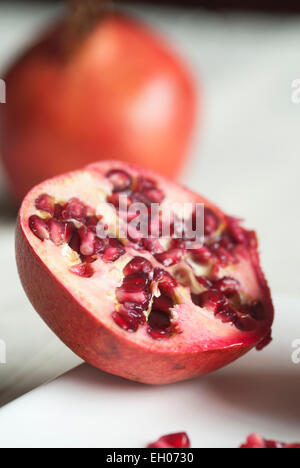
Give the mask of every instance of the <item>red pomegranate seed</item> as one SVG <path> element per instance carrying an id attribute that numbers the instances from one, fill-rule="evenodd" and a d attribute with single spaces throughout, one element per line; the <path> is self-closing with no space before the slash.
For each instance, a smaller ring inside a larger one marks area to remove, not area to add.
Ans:
<path id="1" fill-rule="evenodd" d="M 225 307 L 223 306 L 227 305 L 227 301 L 224 295 L 217 291 L 213 290 L 208 290 L 210 291 L 206 291 L 199 296 L 199 303 L 201 307 L 210 309 L 216 314 L 218 311 L 220 307 Z"/>
<path id="2" fill-rule="evenodd" d="M 136 187 L 135 190 L 137 192 L 142 192 L 146 191 L 150 189 L 156 188 L 156 182 L 150 179 L 142 177 L 139 177 L 137 181 Z"/>
<path id="3" fill-rule="evenodd" d="M 84 278 L 90 278 L 93 276 L 94 272 L 94 271 L 91 265 L 89 264 L 79 264 L 81 265 L 76 265 L 71 267 L 70 270 L 72 273 Z"/>
<path id="4" fill-rule="evenodd" d="M 143 257 L 136 257 L 128 263 L 125 267 L 123 271 L 124 275 L 127 276 L 135 273 L 142 272 L 148 274 L 152 273 L 153 269 L 152 265 L 149 260 L 148 260 Z"/>
<path id="5" fill-rule="evenodd" d="M 104 252 L 105 248 L 106 247 L 108 243 L 107 239 L 103 239 L 96 237 L 94 243 L 94 250 L 96 254 L 102 254 Z"/>
<path id="6" fill-rule="evenodd" d="M 193 253 L 193 257 L 196 262 L 203 264 L 207 264 L 210 260 L 212 258 L 212 254 L 210 250 L 207 247 L 203 246 L 197 249 L 192 249 L 191 252 Z"/>
<path id="7" fill-rule="evenodd" d="M 74 223 L 69 223 L 69 226 L 72 226 L 70 233 L 71 235 L 69 243 L 70 248 L 79 254 L 80 252 L 80 248 L 81 240 L 77 230 L 73 224 Z"/>
<path id="8" fill-rule="evenodd" d="M 237 318 L 234 322 L 235 325 L 237 329 L 238 329 L 241 331 L 251 331 L 255 329 L 256 328 L 256 324 L 254 320 L 250 317 L 246 315 L 245 315 Z"/>
<path id="9" fill-rule="evenodd" d="M 241 309 L 240 310 L 241 313 L 248 314 L 254 319 L 257 321 L 262 321 L 266 319 L 266 313 L 265 309 L 263 305 L 260 301 L 256 301 L 254 302 L 249 304 L 243 305 Z"/>
<path id="10" fill-rule="evenodd" d="M 261 340 L 256 347 L 257 350 L 260 351 L 262 350 L 272 342 L 272 336 L 270 332 L 266 337 Z"/>
<path id="11" fill-rule="evenodd" d="M 225 266 L 230 263 L 235 263 L 235 257 L 227 250 L 218 243 L 220 242 L 216 242 L 216 243 L 210 245 L 210 249 L 213 254 L 220 260 L 221 264 Z"/>
<path id="12" fill-rule="evenodd" d="M 215 315 L 218 319 L 222 321 L 222 323 L 231 323 L 229 322 L 235 323 L 238 317 L 237 318 L 237 314 L 232 306 L 228 304 L 229 305 L 221 306 L 219 307 L 216 312 Z"/>
<path id="13" fill-rule="evenodd" d="M 138 304 L 133 302 L 126 302 L 123 304 L 121 304 L 120 311 L 124 316 L 128 316 L 127 315 L 133 319 L 136 319 L 140 325 L 142 325 L 146 322 L 146 318 L 144 312 L 144 308 L 142 304 Z"/>
<path id="14" fill-rule="evenodd" d="M 151 188 L 147 190 L 144 193 L 148 199 L 151 203 L 155 203 L 159 204 L 160 203 L 165 199 L 165 195 L 164 194 L 160 189 L 155 188 Z"/>
<path id="15" fill-rule="evenodd" d="M 139 272 L 126 277 L 125 278 L 123 284 L 116 291 L 116 297 L 119 303 L 132 302 L 142 304 L 147 308 L 150 302 L 151 296 L 150 289 L 150 280 L 148 275 L 144 273 Z"/>
<path id="16" fill-rule="evenodd" d="M 49 239 L 49 233 L 48 228 L 46 223 L 43 219 L 36 215 L 32 215 L 29 219 L 29 226 L 34 235 L 43 241 L 47 239 Z"/>
<path id="17" fill-rule="evenodd" d="M 240 220 L 232 217 L 227 217 L 228 229 L 229 232 L 232 237 L 236 243 L 241 244 L 245 243 L 246 239 L 246 233 L 244 229 L 240 226 Z"/>
<path id="18" fill-rule="evenodd" d="M 113 319 L 118 326 L 124 330 L 128 332 L 136 332 L 138 328 L 139 324 L 138 320 L 134 320 L 133 318 L 118 312 L 114 312 L 112 315 Z"/>
<path id="19" fill-rule="evenodd" d="M 114 262 L 116 261 L 122 256 L 126 253 L 122 243 L 116 239 L 111 238 L 108 242 L 108 246 L 106 247 L 104 251 L 103 260 L 106 262 Z"/>
<path id="20" fill-rule="evenodd" d="M 264 438 L 257 434 L 251 434 L 247 439 L 246 443 L 241 446 L 240 448 L 256 449 L 259 448 L 272 448 L 270 449 L 278 448 L 282 449 L 283 448 L 300 448 L 300 444 L 297 443 L 287 444 L 280 442 L 277 441 L 264 439 Z"/>
<path id="21" fill-rule="evenodd" d="M 126 172 L 122 170 L 110 170 L 106 175 L 113 187 L 113 192 L 122 192 L 129 189 L 131 187 L 132 183 L 132 177 Z"/>
<path id="22" fill-rule="evenodd" d="M 212 235 L 217 229 L 220 223 L 220 221 L 216 215 L 211 209 L 207 208 L 205 208 L 204 221 L 204 233 L 207 237 L 208 236 Z"/>
<path id="23" fill-rule="evenodd" d="M 191 444 L 188 436 L 184 431 L 180 433 L 169 434 L 164 436 L 163 436 L 155 442 L 148 445 L 147 448 L 190 448 Z"/>
<path id="24" fill-rule="evenodd" d="M 159 240 L 155 238 L 146 238 L 142 239 L 142 246 L 148 251 L 154 255 L 156 255 L 164 252 L 164 250 Z"/>
<path id="25" fill-rule="evenodd" d="M 173 303 L 172 299 L 165 295 L 160 295 L 162 296 L 156 297 L 154 298 L 153 305 L 152 309 L 154 310 L 161 311 L 167 313 L 171 310 L 170 309 L 174 307 L 174 303 Z"/>
<path id="26" fill-rule="evenodd" d="M 168 267 L 178 263 L 183 259 L 184 251 L 181 249 L 172 249 L 160 254 L 156 254 L 155 257 L 158 262 L 163 264 L 164 266 Z"/>
<path id="27" fill-rule="evenodd" d="M 85 226 L 91 230 L 95 233 L 96 233 L 96 229 L 99 222 L 99 219 L 95 216 L 88 216 L 85 221 Z"/>
<path id="28" fill-rule="evenodd" d="M 213 285 L 212 281 L 210 281 L 207 277 L 201 276 L 196 278 L 199 283 L 200 284 L 207 289 L 209 289 L 213 287 Z"/>
<path id="29" fill-rule="evenodd" d="M 66 230 L 67 228 L 65 224 L 52 218 L 47 221 L 47 225 L 49 230 L 50 235 L 50 239 L 54 244 L 58 246 L 63 244 L 66 240 Z"/>
<path id="30" fill-rule="evenodd" d="M 58 220 L 62 220 L 62 213 L 64 208 L 63 206 L 59 204 L 55 204 L 54 209 L 53 217 Z"/>
<path id="31" fill-rule="evenodd" d="M 95 252 L 95 235 L 91 230 L 90 232 L 86 226 L 82 226 L 78 231 L 79 236 L 81 241 L 80 246 L 80 253 L 85 256 L 89 256 L 94 254 Z"/>
<path id="32" fill-rule="evenodd" d="M 47 194 L 42 194 L 36 199 L 35 204 L 36 209 L 49 213 L 52 217 L 54 214 L 54 209 L 55 201 L 54 197 L 51 196 Z"/>
<path id="33" fill-rule="evenodd" d="M 228 297 L 234 295 L 238 291 L 240 287 L 240 283 L 235 279 L 231 277 L 223 277 L 223 278 L 219 280 L 214 283 L 214 288 L 216 289 L 223 294 Z"/>
<path id="34" fill-rule="evenodd" d="M 178 285 L 177 281 L 170 274 L 164 270 L 159 268 L 155 268 L 154 273 L 154 281 L 159 283 L 159 288 L 162 293 L 172 297 L 174 293 L 174 290 Z"/>
<path id="35" fill-rule="evenodd" d="M 87 212 L 86 213 L 86 208 L 81 202 L 81 201 L 76 198 L 71 198 L 73 199 L 69 200 L 64 209 L 62 213 L 62 215 L 63 219 L 68 220 L 76 220 L 80 222 L 84 222 L 86 218 Z"/>

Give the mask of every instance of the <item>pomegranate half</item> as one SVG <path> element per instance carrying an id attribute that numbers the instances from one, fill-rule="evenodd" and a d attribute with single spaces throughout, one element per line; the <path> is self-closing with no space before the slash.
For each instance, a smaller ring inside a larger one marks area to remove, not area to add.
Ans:
<path id="1" fill-rule="evenodd" d="M 224 214 L 221 210 L 199 195 L 153 172 L 118 161 L 103 161 L 73 172 L 48 180 L 32 189 L 21 205 L 16 234 L 16 253 L 18 269 L 24 289 L 37 312 L 68 347 L 90 364 L 105 371 L 136 381 L 151 384 L 165 384 L 194 377 L 211 372 L 234 361 L 254 347 L 261 349 L 271 341 L 271 327 L 273 320 L 273 307 L 269 289 L 260 266 L 255 232 L 243 229 L 238 220 Z M 165 208 L 180 205 L 184 202 L 192 206 L 189 216 L 193 217 L 195 204 L 204 203 L 204 244 L 198 244 L 183 230 L 182 236 L 178 236 L 178 228 L 174 229 L 177 213 L 173 213 L 169 237 L 162 237 L 161 229 Z M 156 227 L 157 236 L 141 236 L 138 227 L 134 230 L 130 223 L 140 213 L 131 213 L 130 208 L 137 202 L 142 203 L 149 212 L 149 225 Z M 124 194 L 129 211 L 120 208 L 119 203 Z M 126 234 L 116 238 L 116 225 L 121 226 Z M 154 203 L 158 208 L 155 217 L 149 207 Z M 99 226 L 106 235 L 99 237 Z"/>

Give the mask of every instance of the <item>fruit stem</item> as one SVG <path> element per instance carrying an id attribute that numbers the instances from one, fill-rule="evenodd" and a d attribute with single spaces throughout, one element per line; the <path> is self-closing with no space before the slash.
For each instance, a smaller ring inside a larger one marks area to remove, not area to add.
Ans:
<path id="1" fill-rule="evenodd" d="M 98 22 L 100 17 L 108 10 L 111 10 L 113 0 L 66 0 L 69 11 L 67 17 L 67 52 L 72 52 L 88 34 Z"/>

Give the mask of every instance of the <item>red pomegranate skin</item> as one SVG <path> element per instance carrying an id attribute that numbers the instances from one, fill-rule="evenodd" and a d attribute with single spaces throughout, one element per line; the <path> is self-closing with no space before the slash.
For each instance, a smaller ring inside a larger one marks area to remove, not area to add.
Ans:
<path id="1" fill-rule="evenodd" d="M 78 171 L 49 180 L 31 190 L 24 200 L 21 207 L 16 229 L 16 257 L 19 274 L 25 291 L 33 306 L 53 332 L 72 350 L 85 361 L 97 368 L 133 381 L 156 385 L 165 384 L 188 379 L 212 372 L 238 359 L 258 344 L 269 331 L 273 321 L 273 307 L 269 289 L 260 266 L 256 244 L 252 242 L 249 254 L 251 264 L 254 269 L 257 283 L 261 291 L 268 316 L 255 332 L 245 333 L 236 330 L 215 341 L 212 337 L 207 344 L 185 341 L 185 334 L 178 335 L 178 344 L 150 341 L 143 338 L 136 338 L 134 334 L 124 331 L 115 324 L 101 318 L 101 309 L 97 315 L 90 310 L 89 301 L 93 299 L 87 295 L 83 297 L 67 287 L 63 279 L 41 258 L 41 254 L 36 247 L 39 240 L 28 231 L 28 216 L 32 213 L 34 202 L 40 194 L 51 190 L 52 186 L 57 184 L 62 187 L 84 174 L 96 179 L 109 169 L 119 168 L 127 170 L 138 171 L 139 175 L 157 180 L 166 190 L 168 186 L 173 190 L 179 190 L 186 194 L 188 200 L 195 200 L 204 202 L 217 213 L 221 214 L 220 209 L 193 192 L 149 171 L 119 162 L 105 161 L 90 166 Z M 90 183 L 84 185 L 90 191 Z M 65 188 L 73 195 L 72 190 Z"/>
<path id="2" fill-rule="evenodd" d="M 7 88 L 7 103 L 0 108 L 0 145 L 3 161 L 13 194 L 20 201 L 32 187 L 43 180 L 81 167 L 94 161 L 110 158 L 138 164 L 172 178 L 178 175 L 184 163 L 196 115 L 196 93 L 193 80 L 185 65 L 152 30 L 141 23 L 122 15 L 110 15 L 104 17 L 70 55 L 65 54 L 66 27 L 61 25 L 52 29 L 15 63 L 5 77 Z"/>

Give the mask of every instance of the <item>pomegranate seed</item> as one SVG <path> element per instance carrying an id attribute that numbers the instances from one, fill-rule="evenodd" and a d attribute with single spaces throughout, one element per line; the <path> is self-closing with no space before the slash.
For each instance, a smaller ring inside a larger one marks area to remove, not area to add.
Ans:
<path id="1" fill-rule="evenodd" d="M 105 248 L 107 245 L 107 240 L 96 237 L 94 243 L 94 250 L 96 254 L 102 254 L 104 252 Z"/>
<path id="2" fill-rule="evenodd" d="M 139 324 L 138 320 L 136 320 L 129 316 L 118 312 L 114 312 L 112 315 L 113 319 L 118 326 L 124 330 L 128 332 L 136 332 L 138 328 Z"/>
<path id="3" fill-rule="evenodd" d="M 240 225 L 240 220 L 232 217 L 227 217 L 228 229 L 229 232 L 232 237 L 236 243 L 240 244 L 244 244 L 246 240 L 246 232 Z"/>
<path id="4" fill-rule="evenodd" d="M 245 315 L 237 318 L 234 322 L 235 325 L 237 329 L 238 329 L 241 331 L 251 331 L 255 329 L 256 327 L 255 321 L 250 317 L 246 315 Z"/>
<path id="5" fill-rule="evenodd" d="M 215 243 L 210 245 L 210 249 L 215 256 L 219 259 L 221 263 L 225 266 L 230 263 L 235 263 L 235 257 L 227 250 L 223 247 L 217 242 Z"/>
<path id="6" fill-rule="evenodd" d="M 161 244 L 158 239 L 154 238 L 145 238 L 143 239 L 142 240 L 142 246 L 148 251 L 154 255 L 156 255 L 164 252 L 164 250 Z"/>
<path id="7" fill-rule="evenodd" d="M 164 266 L 168 267 L 178 263 L 183 259 L 184 251 L 181 249 L 172 249 L 160 254 L 156 254 L 155 257 L 158 262 L 163 264 Z"/>
<path id="8" fill-rule="evenodd" d="M 261 340 L 256 347 L 257 350 L 260 351 L 262 350 L 272 342 L 272 336 L 270 332 L 266 337 Z"/>
<path id="9" fill-rule="evenodd" d="M 95 235 L 91 230 L 90 232 L 86 226 L 82 226 L 78 231 L 79 236 L 81 241 L 80 246 L 80 253 L 85 256 L 89 256 L 94 254 L 95 252 Z"/>
<path id="10" fill-rule="evenodd" d="M 55 204 L 54 209 L 53 217 L 58 220 L 62 220 L 62 215 L 63 209 L 64 209 L 62 205 L 58 204 Z"/>
<path id="11" fill-rule="evenodd" d="M 169 434 L 164 436 L 163 436 L 155 442 L 151 444 L 148 445 L 147 448 L 190 448 L 190 441 L 188 436 L 184 431 L 180 433 Z"/>
<path id="12" fill-rule="evenodd" d="M 123 194 L 122 201 L 122 206 L 121 204 L 121 200 L 120 198 L 121 194 L 119 193 L 113 193 L 113 194 L 108 196 L 107 198 L 107 202 L 113 205 L 116 209 L 123 208 L 123 205 L 125 205 L 124 208 L 128 210 L 132 202 L 131 201 L 129 197 L 124 197 L 124 195 Z M 122 214 L 123 213 L 119 214 L 122 215 Z"/>
<path id="13" fill-rule="evenodd" d="M 49 233 L 48 228 L 46 223 L 43 219 L 36 215 L 32 215 L 29 219 L 29 226 L 34 235 L 38 238 L 43 241 L 47 239 L 49 239 Z"/>
<path id="14" fill-rule="evenodd" d="M 95 233 L 96 233 L 96 229 L 99 222 L 99 219 L 95 216 L 88 216 L 85 221 L 85 226 L 91 230 Z"/>
<path id="15" fill-rule="evenodd" d="M 122 170 L 110 170 L 106 175 L 110 182 L 113 186 L 113 192 L 122 192 L 129 189 L 131 187 L 132 183 L 132 177 L 126 172 Z"/>
<path id="16" fill-rule="evenodd" d="M 216 317 L 224 323 L 231 323 L 229 322 L 235 323 L 238 317 L 237 314 L 234 309 L 231 305 L 226 305 L 224 306 L 220 306 L 217 310 L 215 314 Z"/>
<path id="17" fill-rule="evenodd" d="M 196 262 L 203 264 L 207 264 L 210 260 L 212 258 L 212 254 L 208 248 L 204 246 L 201 247 L 197 249 L 192 249 L 191 252 L 193 253 L 193 257 Z"/>
<path id="18" fill-rule="evenodd" d="M 171 310 L 170 309 L 174 307 L 174 303 L 173 303 L 172 299 L 165 295 L 160 295 L 162 296 L 156 297 L 154 298 L 153 305 L 153 310 L 161 311 L 167 313 Z"/>
<path id="19" fill-rule="evenodd" d="M 103 260 L 106 262 L 114 262 L 116 261 L 122 256 L 126 253 L 122 243 L 116 239 L 111 238 L 108 242 L 108 246 L 106 247 L 104 251 Z"/>
<path id="20" fill-rule="evenodd" d="M 50 239 L 54 244 L 58 246 L 63 244 L 64 242 L 65 244 L 66 234 L 66 225 L 61 222 L 52 218 L 47 221 L 47 225 L 49 230 L 50 235 Z"/>
<path id="21" fill-rule="evenodd" d="M 64 209 L 62 213 L 62 215 L 63 219 L 68 220 L 72 220 L 72 219 L 76 220 L 80 222 L 84 222 L 86 218 L 86 214 L 87 215 L 85 206 L 81 203 L 81 201 L 76 198 L 71 198 L 73 199 L 69 200 Z"/>
<path id="22" fill-rule="evenodd" d="M 218 311 L 220 307 L 225 307 L 223 306 L 227 305 L 227 301 L 224 295 L 223 296 L 220 292 L 213 290 L 208 290 L 210 291 L 206 291 L 200 295 L 199 299 L 201 307 L 210 309 L 216 314 Z"/>
<path id="23" fill-rule="evenodd" d="M 117 288 L 116 292 L 116 296 L 119 303 L 132 302 L 142 304 L 147 308 L 150 302 L 151 297 L 150 288 L 150 279 L 148 275 L 144 273 L 139 272 L 126 277 L 121 287 Z"/>
<path id="24" fill-rule="evenodd" d="M 125 302 L 125 303 L 121 305 L 120 310 L 123 315 L 129 315 L 129 316 L 138 320 L 139 324 L 143 325 L 146 321 L 146 318 L 144 313 L 144 309 L 142 305 L 137 303 L 131 302 Z"/>
<path id="25" fill-rule="evenodd" d="M 207 289 L 209 289 L 213 287 L 213 283 L 207 278 L 203 276 L 196 278 L 199 283 L 200 284 Z"/>
<path id="26" fill-rule="evenodd" d="M 212 235 L 217 229 L 220 223 L 220 221 L 213 211 L 211 209 L 205 208 L 204 221 L 204 233 L 207 237 L 208 236 Z"/>
<path id="27" fill-rule="evenodd" d="M 137 181 L 136 190 L 136 192 L 143 192 L 152 189 L 156 187 L 156 182 L 150 179 L 142 177 L 139 177 Z"/>
<path id="28" fill-rule="evenodd" d="M 36 199 L 35 204 L 36 209 L 46 212 L 53 216 L 54 214 L 54 209 L 55 201 L 53 197 L 47 194 L 42 194 Z"/>
<path id="29" fill-rule="evenodd" d="M 258 321 L 262 321 L 266 319 L 266 313 L 265 309 L 263 305 L 260 301 L 256 301 L 252 303 L 244 306 L 243 307 L 241 311 L 242 312 L 248 314 L 254 319 Z"/>
<path id="30" fill-rule="evenodd" d="M 65 238 L 65 242 L 69 244 L 71 240 L 73 234 L 76 228 L 72 222 L 68 222 L 64 224 L 65 228 L 65 232 L 64 236 Z"/>
<path id="31" fill-rule="evenodd" d="M 142 272 L 148 274 L 152 273 L 153 269 L 152 265 L 149 260 L 148 260 L 143 257 L 136 257 L 128 263 L 125 267 L 123 271 L 124 275 L 127 276 L 135 273 Z"/>
<path id="32" fill-rule="evenodd" d="M 69 226 L 74 226 L 71 228 L 70 235 L 71 235 L 69 243 L 70 248 L 79 254 L 80 252 L 80 246 L 81 242 L 80 237 L 78 233 L 78 231 L 73 224 L 74 223 L 69 223 Z"/>
<path id="33" fill-rule="evenodd" d="M 144 193 L 148 200 L 150 200 L 151 203 L 161 203 L 165 198 L 165 197 L 164 193 L 160 190 L 156 188 L 151 188 L 147 190 Z"/>
<path id="34" fill-rule="evenodd" d="M 164 270 L 159 268 L 155 268 L 154 273 L 154 281 L 159 283 L 159 288 L 162 293 L 168 295 L 166 296 L 171 296 L 174 294 L 174 290 L 178 285 L 177 281 L 170 274 Z"/>
<path id="35" fill-rule="evenodd" d="M 225 295 L 225 296 L 229 297 L 233 295 L 238 291 L 240 287 L 240 283 L 235 279 L 231 277 L 223 277 L 223 278 L 219 280 L 214 283 L 214 288 Z"/>
<path id="36" fill-rule="evenodd" d="M 270 449 L 278 448 L 282 449 L 283 448 L 300 448 L 300 444 L 296 443 L 291 444 L 287 444 L 280 442 L 279 442 L 272 440 L 267 440 L 261 437 L 260 435 L 256 434 L 251 434 L 247 439 L 246 443 L 241 446 L 240 448 L 256 449 L 259 448 L 272 448 Z"/>
<path id="37" fill-rule="evenodd" d="M 79 264 L 81 265 L 76 265 L 71 267 L 70 270 L 72 273 L 84 278 L 90 278 L 93 276 L 94 272 L 93 268 L 88 264 Z"/>

